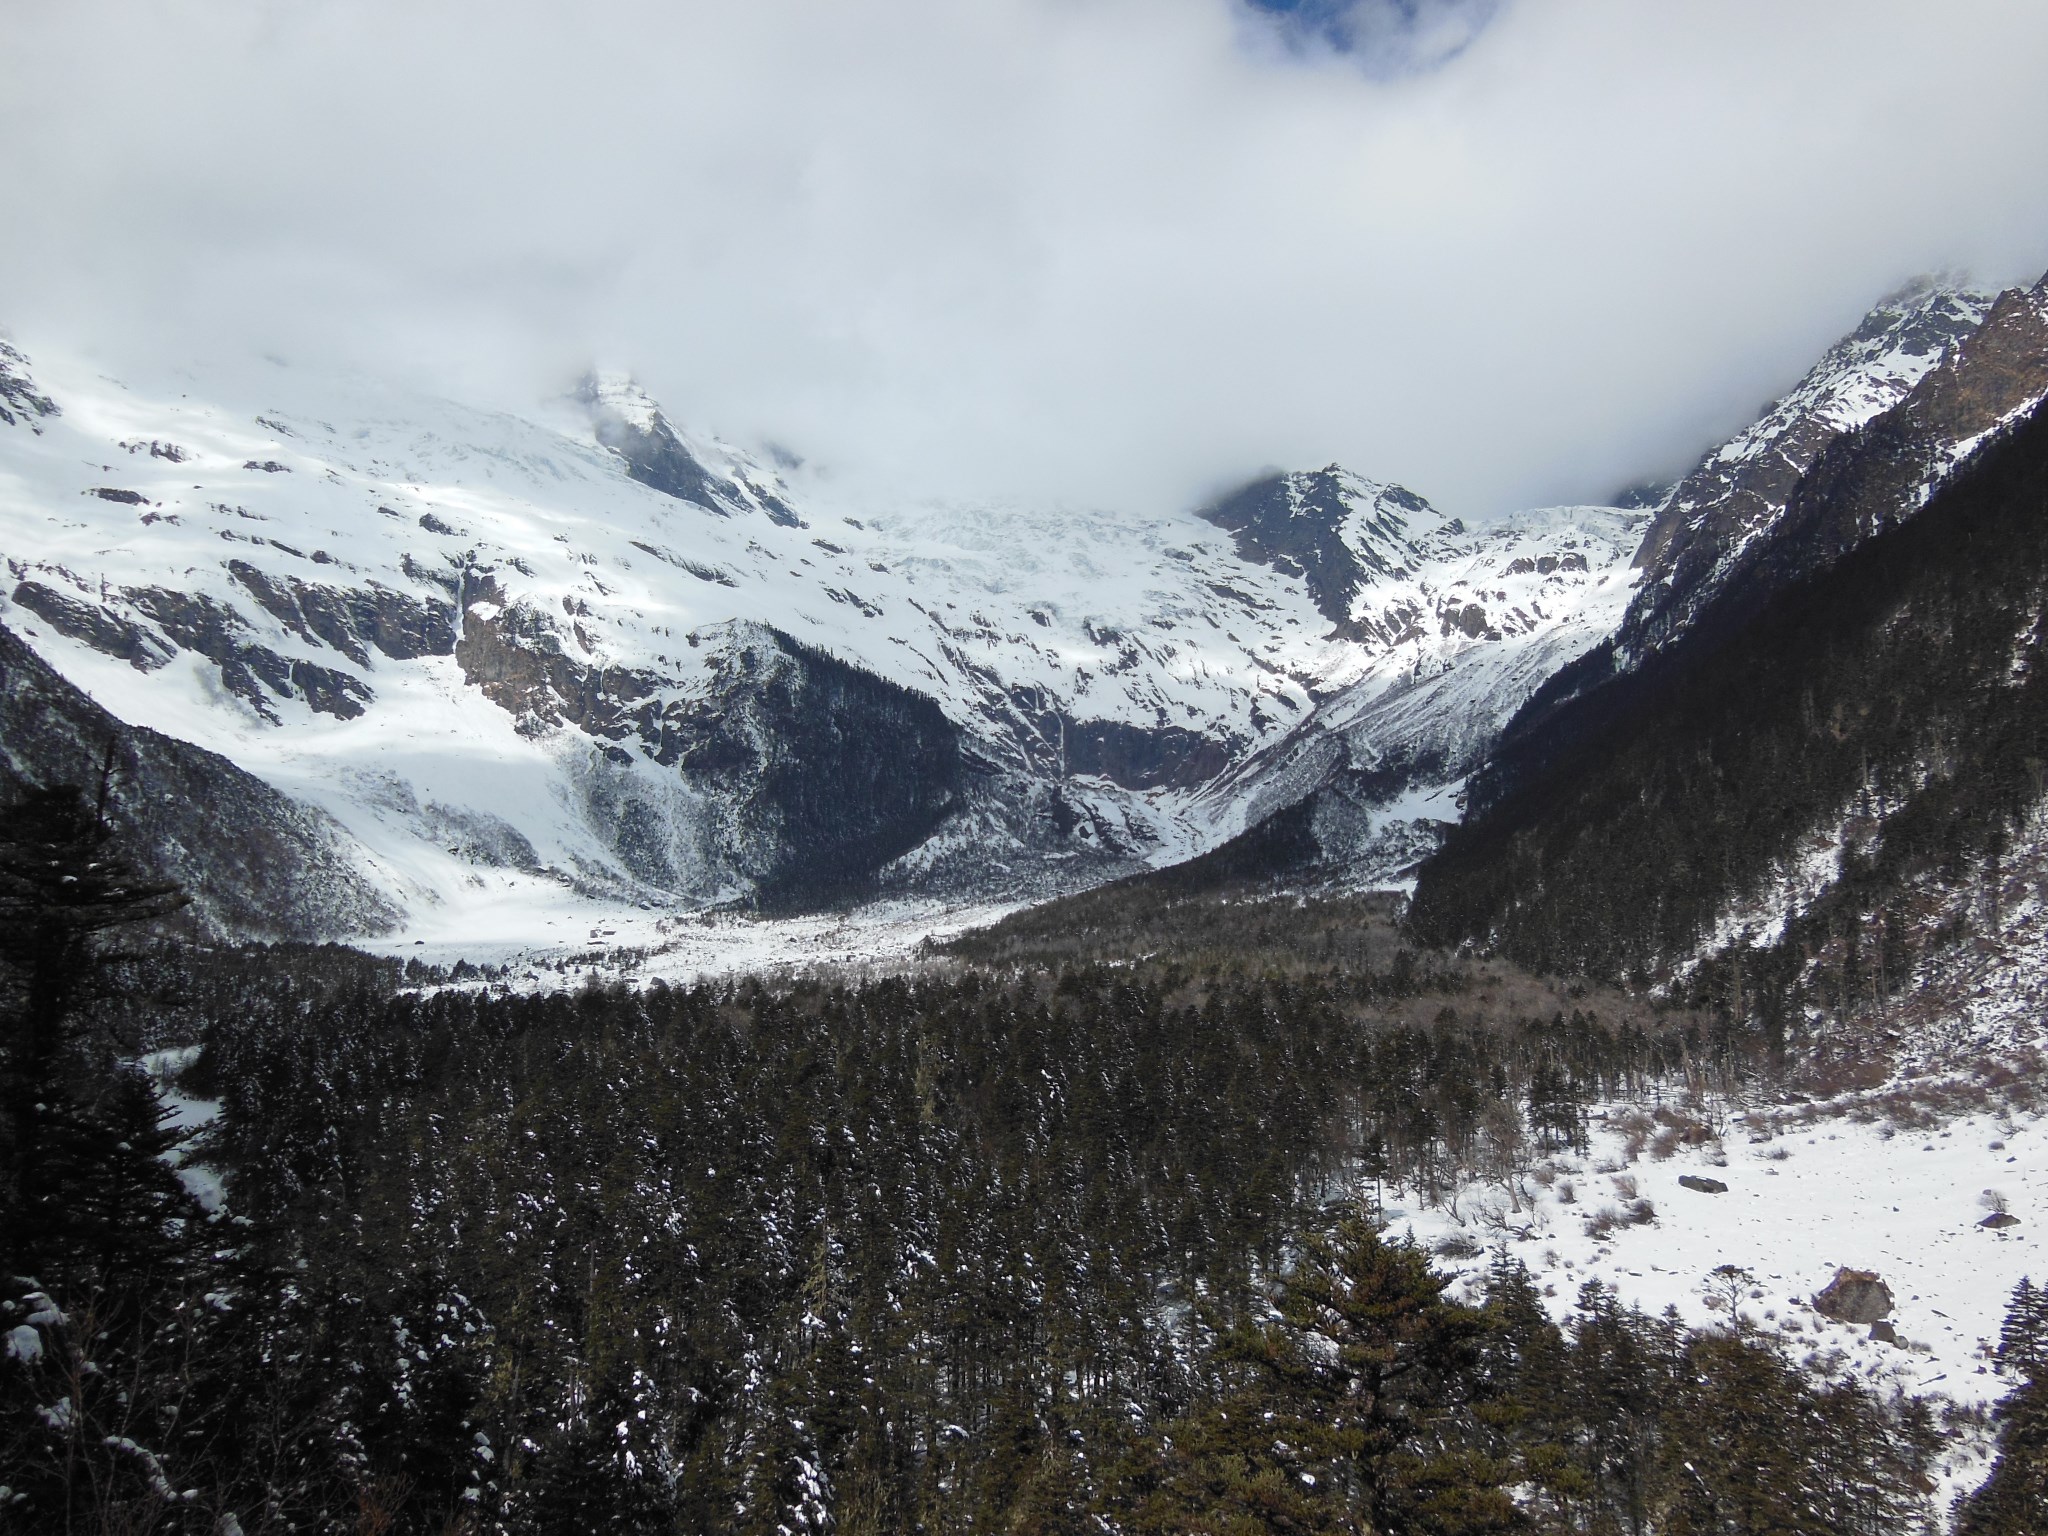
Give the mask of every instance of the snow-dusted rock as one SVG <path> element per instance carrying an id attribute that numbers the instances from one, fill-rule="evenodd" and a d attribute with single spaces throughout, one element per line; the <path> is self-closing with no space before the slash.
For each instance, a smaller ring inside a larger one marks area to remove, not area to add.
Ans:
<path id="1" fill-rule="evenodd" d="M 1855 1324 L 1873 1324 L 1888 1316 L 1893 1308 L 1894 1300 L 1891 1290 L 1875 1272 L 1839 1267 L 1828 1285 L 1812 1297 L 1812 1305 L 1821 1315 L 1838 1321 Z"/>

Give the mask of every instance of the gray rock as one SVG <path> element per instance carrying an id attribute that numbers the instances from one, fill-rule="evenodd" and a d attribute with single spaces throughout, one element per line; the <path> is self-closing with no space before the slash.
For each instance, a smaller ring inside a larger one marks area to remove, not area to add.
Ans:
<path id="1" fill-rule="evenodd" d="M 1887 1285 L 1873 1272 L 1838 1268 L 1830 1284 L 1812 1298 L 1814 1309 L 1822 1315 L 1841 1322 L 1856 1324 L 1875 1324 L 1888 1316 L 1893 1306 L 1893 1297 Z"/>
<path id="2" fill-rule="evenodd" d="M 1708 1177 L 1686 1174 L 1680 1176 L 1678 1182 L 1682 1187 L 1702 1193 L 1713 1194 L 1726 1193 L 1728 1188 L 1725 1182 Z"/>

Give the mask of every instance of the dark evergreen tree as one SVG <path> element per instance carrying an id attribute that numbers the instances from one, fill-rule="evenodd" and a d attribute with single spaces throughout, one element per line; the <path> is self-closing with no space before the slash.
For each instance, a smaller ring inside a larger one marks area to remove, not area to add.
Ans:
<path id="1" fill-rule="evenodd" d="M 1503 1488 L 1510 1468 L 1492 1458 L 1467 1414 L 1484 1387 L 1479 1346 L 1492 1327 L 1483 1312 L 1444 1299 L 1445 1280 L 1413 1246 L 1388 1242 L 1371 1222 L 1351 1217 L 1329 1235 L 1312 1238 L 1299 1264 L 1281 1283 L 1277 1317 L 1263 1325 L 1234 1327 L 1219 1340 L 1216 1359 L 1241 1386 L 1162 1437 L 1159 1467 L 1133 1517 L 1133 1529 L 1231 1532 L 1368 1531 L 1389 1533 L 1475 1533 L 1521 1529 L 1525 1521 Z"/>
<path id="2" fill-rule="evenodd" d="M 105 1135 L 107 1108 L 131 1125 L 148 1112 L 135 1102 L 136 1088 L 116 1089 L 108 1106 L 110 1054 L 104 1041 L 92 1039 L 81 1010 L 91 989 L 98 936 L 107 930 L 164 915 L 184 901 L 176 886 L 143 878 L 117 853 L 105 813 L 105 785 L 97 808 L 72 786 L 30 792 L 0 811 L 0 983 L 4 983 L 4 1052 L 0 1064 L 0 1264 L 55 1284 L 60 1270 L 90 1262 L 86 1249 L 105 1246 L 105 1210 L 125 1198 L 108 1190 L 86 1191 L 94 1163 L 119 1144 Z"/>
<path id="3" fill-rule="evenodd" d="M 1984 1485 L 1958 1503 L 1955 1525 L 1956 1536 L 2028 1536 L 2048 1528 L 2048 1307 L 2041 1290 L 2026 1276 L 2014 1290 L 2002 1333 L 2001 1361 L 2021 1377 L 2018 1385 L 1999 1407 L 2000 1430 L 1996 1459 Z"/>

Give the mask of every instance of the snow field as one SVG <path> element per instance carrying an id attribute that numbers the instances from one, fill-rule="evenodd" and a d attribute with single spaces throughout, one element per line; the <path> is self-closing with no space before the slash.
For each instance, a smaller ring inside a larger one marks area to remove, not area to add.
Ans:
<path id="1" fill-rule="evenodd" d="M 1808 1124 L 1788 1119 L 1783 1130 L 1729 1123 L 1718 1141 L 1673 1146 L 1660 1158 L 1639 1105 L 1613 1105 L 1595 1120 L 1588 1153 L 1538 1160 L 1511 1197 L 1501 1185 L 1470 1181 L 1444 1206 L 1429 1208 L 1388 1190 L 1385 1208 L 1393 1230 L 1410 1232 L 1459 1278 L 1459 1294 L 1477 1296 L 1493 1249 L 1502 1243 L 1530 1269 L 1555 1318 L 1568 1318 L 1586 1281 L 1601 1281 L 1624 1301 L 1654 1315 L 1671 1308 L 1690 1326 L 1726 1328 L 1730 1283 L 1714 1271 L 1735 1266 L 1734 1298 L 1744 1330 L 1778 1340 L 1789 1357 L 1821 1372 L 1972 1408 L 1989 1407 L 2014 1386 L 1994 1358 L 2007 1300 L 2021 1277 L 2048 1278 L 2048 1123 L 2036 1112 L 2015 1120 L 1988 1109 L 1919 1131 L 1822 1110 Z M 1897 1345 L 1872 1339 L 1869 1328 L 1825 1319 L 1810 1304 L 1839 1267 L 1875 1271 L 1893 1293 Z M 1987 1471 L 1987 1437 L 1964 1426 L 1943 1455 L 1940 1501 L 1976 1485 Z M 2020 1223 L 2002 1230 L 1985 1229 L 1990 1190 Z M 1604 1211 L 1619 1219 L 1637 1199 L 1650 1202 L 1655 1218 L 1638 1224 L 1594 1220 Z M 1682 1174 L 1720 1180 L 1728 1191 L 1704 1194 L 1679 1185 Z M 1459 1258 L 1458 1248 L 1477 1243 L 1482 1251 Z"/>

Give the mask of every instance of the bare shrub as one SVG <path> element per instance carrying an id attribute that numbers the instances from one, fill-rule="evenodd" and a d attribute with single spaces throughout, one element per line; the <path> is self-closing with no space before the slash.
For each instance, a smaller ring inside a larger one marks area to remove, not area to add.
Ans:
<path id="1" fill-rule="evenodd" d="M 1620 1228 L 1653 1223 L 1656 1218 L 1654 1204 L 1646 1198 L 1629 1199 L 1624 1206 L 1604 1205 L 1586 1220 L 1586 1234 L 1596 1240 L 1604 1240 Z"/>
<path id="2" fill-rule="evenodd" d="M 1484 1245 L 1470 1233 L 1459 1231 L 1446 1234 L 1435 1243 L 1434 1250 L 1438 1256 L 1449 1259 L 1464 1260 L 1478 1257 L 1484 1253 Z"/>
<path id="3" fill-rule="evenodd" d="M 1625 1161 L 1632 1162 L 1641 1156 L 1655 1123 L 1649 1115 L 1638 1109 L 1631 1109 L 1616 1117 L 1612 1123 L 1615 1129 L 1621 1132 L 1624 1139 L 1623 1152 Z"/>
<path id="4" fill-rule="evenodd" d="M 1616 1194 L 1624 1200 L 1633 1200 L 1638 1196 L 1639 1188 L 1635 1176 L 1627 1174 L 1618 1174 L 1611 1178 L 1610 1182 Z"/>

